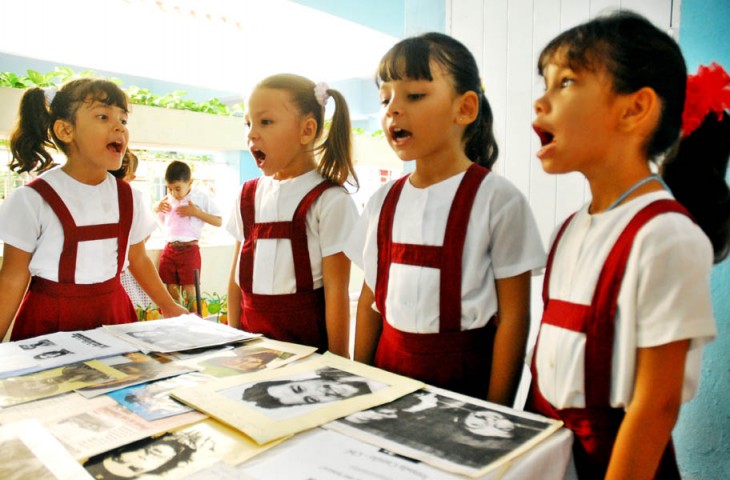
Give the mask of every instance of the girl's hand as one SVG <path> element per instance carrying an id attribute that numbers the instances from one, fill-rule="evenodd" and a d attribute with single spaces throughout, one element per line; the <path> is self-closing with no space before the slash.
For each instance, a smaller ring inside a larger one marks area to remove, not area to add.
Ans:
<path id="1" fill-rule="evenodd" d="M 172 303 L 170 306 L 160 310 L 164 318 L 171 318 L 176 317 L 190 313 L 187 309 L 180 305 L 176 303 Z"/>

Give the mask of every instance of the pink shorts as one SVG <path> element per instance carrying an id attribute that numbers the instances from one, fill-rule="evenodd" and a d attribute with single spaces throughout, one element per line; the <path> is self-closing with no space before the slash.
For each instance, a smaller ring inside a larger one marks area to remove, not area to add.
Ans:
<path id="1" fill-rule="evenodd" d="M 201 259 L 200 250 L 197 242 L 173 242 L 167 243 L 161 255 L 159 265 L 159 274 L 163 283 L 170 285 L 195 285 L 195 280 L 194 269 L 200 271 L 201 267 Z"/>

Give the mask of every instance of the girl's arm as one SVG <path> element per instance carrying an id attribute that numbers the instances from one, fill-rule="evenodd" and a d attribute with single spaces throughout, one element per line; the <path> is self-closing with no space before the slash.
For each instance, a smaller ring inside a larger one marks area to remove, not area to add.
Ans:
<path id="1" fill-rule="evenodd" d="M 5 337 L 16 314 L 27 289 L 29 283 L 30 277 L 29 265 L 32 257 L 32 254 L 19 249 L 5 243 L 3 253 L 2 265 L 0 268 L 0 292 L 2 292 L 3 299 L 0 303 L 0 342 Z"/>
<path id="2" fill-rule="evenodd" d="M 524 363 L 525 350 L 530 324 L 530 271 L 516 276 L 496 280 L 496 286 L 498 301 L 498 322 L 492 355 L 491 375 L 487 397 L 488 401 L 511 407 L 520 381 Z"/>
<path id="3" fill-rule="evenodd" d="M 374 294 L 364 281 L 362 289 L 358 302 L 357 310 L 355 342 L 354 353 L 354 360 L 368 364 L 373 364 L 376 351 L 382 329 L 382 316 L 371 307 L 374 301 Z"/>
<path id="4" fill-rule="evenodd" d="M 228 294 L 228 324 L 232 327 L 237 328 L 241 328 L 240 322 L 241 314 L 241 305 L 242 295 L 241 290 L 235 279 L 238 272 L 236 268 L 241 246 L 241 242 L 237 241 L 235 242 L 233 259 L 229 277 Z"/>
<path id="5" fill-rule="evenodd" d="M 655 347 L 638 349 L 637 358 L 637 370 L 633 398 L 620 427 L 607 472 L 606 479 L 652 479 L 669 440 L 679 413 L 686 355 L 689 347 L 689 340 L 683 340 Z"/>
<path id="6" fill-rule="evenodd" d="M 322 258 L 322 271 L 325 296 L 325 315 L 328 338 L 328 350 L 345 358 L 350 358 L 349 349 L 350 305 L 349 297 L 350 261 L 344 253 L 339 253 Z"/>
<path id="7" fill-rule="evenodd" d="M 142 288 L 149 296 L 154 303 L 159 306 L 164 316 L 168 318 L 177 316 L 189 313 L 187 309 L 176 303 L 160 279 L 159 275 L 153 263 L 147 254 L 144 240 L 129 247 L 128 257 L 129 261 L 129 270 Z"/>

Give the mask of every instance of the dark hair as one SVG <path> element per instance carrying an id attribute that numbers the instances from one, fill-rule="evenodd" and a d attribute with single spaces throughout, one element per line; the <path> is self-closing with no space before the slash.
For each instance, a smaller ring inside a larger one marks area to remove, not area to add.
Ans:
<path id="1" fill-rule="evenodd" d="M 107 470 L 103 463 L 106 458 L 117 459 L 124 453 L 135 450 L 143 449 L 146 452 L 151 448 L 158 445 L 167 445 L 173 448 L 175 456 L 153 470 L 142 473 L 149 474 L 160 475 L 175 468 L 181 464 L 189 462 L 196 450 L 196 449 L 177 438 L 177 434 L 168 434 L 160 438 L 148 438 L 128 444 L 115 450 L 111 453 L 102 454 L 89 460 L 83 467 L 98 480 L 116 480 L 126 478 L 113 474 Z"/>
<path id="2" fill-rule="evenodd" d="M 713 246 L 715 263 L 725 260 L 730 252 L 730 189 L 725 180 L 730 154 L 730 115 L 725 111 L 719 120 L 714 112 L 710 112 L 699 127 L 681 141 L 675 155 L 662 164 L 661 173 L 676 199 L 691 212 L 695 220 L 709 237 Z"/>
<path id="3" fill-rule="evenodd" d="M 438 63 L 453 80 L 455 90 L 459 95 L 473 90 L 479 97 L 479 113 L 477 119 L 466 127 L 464 134 L 465 153 L 470 160 L 490 169 L 498 157 L 498 148 L 493 132 L 493 114 L 489 103 L 483 91 L 478 69 L 474 56 L 463 44 L 451 37 L 440 33 L 432 32 L 402 40 L 392 47 L 381 60 L 376 75 L 376 83 L 379 87 L 382 82 L 405 79 L 433 81 L 430 62 Z"/>
<path id="4" fill-rule="evenodd" d="M 138 167 L 139 162 L 138 158 L 131 150 L 127 149 L 123 157 L 121 166 L 118 170 L 110 171 L 110 173 L 117 178 L 122 179 L 126 178 L 130 174 L 135 173 Z"/>
<path id="5" fill-rule="evenodd" d="M 270 351 L 266 352 L 261 352 L 243 355 L 212 357 L 203 363 L 213 366 L 228 368 L 235 370 L 240 370 L 237 368 L 226 365 L 230 360 L 237 359 L 243 360 L 246 359 L 258 359 L 263 362 L 261 366 L 255 367 L 258 369 L 265 367 L 265 365 L 278 357 L 277 353 Z"/>
<path id="6" fill-rule="evenodd" d="M 186 163 L 179 161 L 172 161 L 166 169 L 165 176 L 165 182 L 170 183 L 181 181 L 182 182 L 186 182 L 190 181 L 192 177 L 192 173 L 190 167 Z"/>
<path id="7" fill-rule="evenodd" d="M 37 87 L 30 88 L 24 92 L 20 102 L 18 122 L 10 138 L 10 149 L 13 157 L 8 166 L 17 173 L 34 171 L 42 172 L 54 164 L 49 149 L 59 150 L 67 155 L 67 146 L 54 135 L 53 126 L 57 120 L 63 120 L 75 125 L 76 113 L 82 104 L 97 101 L 110 105 L 114 105 L 128 112 L 127 96 L 115 83 L 107 80 L 84 78 L 65 83 L 48 105 L 44 89 Z"/>
<path id="8" fill-rule="evenodd" d="M 644 146 L 647 158 L 657 162 L 663 157 L 662 175 L 675 196 L 690 212 L 699 225 L 712 241 L 716 262 L 726 257 L 730 248 L 728 218 L 730 211 L 728 188 L 724 180 L 730 149 L 727 142 L 730 136 L 726 113 L 722 122 L 706 121 L 694 132 L 680 142 L 680 132 L 685 101 L 687 80 L 687 68 L 679 46 L 669 35 L 638 14 L 628 11 L 621 11 L 599 17 L 561 33 L 544 48 L 538 60 L 538 71 L 541 75 L 549 63 L 563 64 L 575 71 L 607 72 L 611 77 L 613 92 L 620 94 L 629 94 L 645 87 L 653 89 L 661 101 L 662 111 L 656 128 Z"/>
<path id="9" fill-rule="evenodd" d="M 317 167 L 318 173 L 331 182 L 341 187 L 346 181 L 357 187 L 358 179 L 353 166 L 352 151 L 352 136 L 349 109 L 344 96 L 337 90 L 329 88 L 325 92 L 335 100 L 335 109 L 327 136 L 315 150 L 322 155 Z M 325 107 L 319 103 L 315 93 L 315 83 L 304 77 L 292 74 L 278 74 L 266 78 L 257 84 L 256 88 L 268 88 L 288 91 L 301 116 L 312 115 L 317 124 L 315 136 L 315 140 L 319 139 L 323 132 Z M 352 176 L 352 182 L 348 181 Z"/>
<path id="10" fill-rule="evenodd" d="M 359 377 L 363 380 L 343 380 L 342 377 L 352 377 L 353 374 L 335 369 L 331 368 L 324 368 L 317 371 L 318 377 L 309 378 L 298 380 L 290 380 L 268 381 L 260 382 L 253 385 L 245 390 L 242 395 L 242 400 L 253 403 L 260 408 L 278 408 L 291 406 L 292 405 L 282 403 L 278 398 L 271 395 L 268 391 L 271 386 L 285 385 L 295 383 L 311 381 L 328 381 L 344 383 L 355 387 L 357 391 L 353 396 L 357 396 L 369 393 L 373 393 L 365 378 Z"/>

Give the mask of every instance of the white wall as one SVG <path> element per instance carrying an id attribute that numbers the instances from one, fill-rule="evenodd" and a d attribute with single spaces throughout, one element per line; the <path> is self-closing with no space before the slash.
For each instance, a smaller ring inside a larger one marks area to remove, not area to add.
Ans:
<path id="1" fill-rule="evenodd" d="M 446 33 L 456 38 L 466 45 L 475 56 L 480 69 L 485 90 L 495 115 L 495 131 L 500 151 L 494 170 L 508 178 L 527 196 L 534 213 L 546 248 L 554 227 L 589 198 L 586 181 L 578 174 L 554 176 L 545 174 L 535 154 L 540 144 L 530 125 L 533 119 L 533 103 L 543 92 L 543 81 L 537 74 L 537 58 L 542 48 L 558 33 L 607 11 L 623 8 L 638 12 L 666 30 L 678 24 L 679 14 L 679 0 L 660 0 L 447 0 L 446 15 Z M 532 296 L 532 327 L 530 345 L 533 341 L 542 310 L 541 296 L 542 276 L 534 278 Z M 524 395 L 524 386 L 518 400 Z"/>

